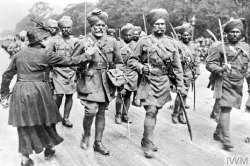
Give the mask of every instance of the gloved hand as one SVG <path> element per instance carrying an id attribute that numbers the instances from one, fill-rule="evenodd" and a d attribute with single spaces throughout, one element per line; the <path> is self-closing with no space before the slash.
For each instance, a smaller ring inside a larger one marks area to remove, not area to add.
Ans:
<path id="1" fill-rule="evenodd" d="M 145 65 L 144 65 L 142 69 L 142 73 L 146 75 L 148 75 L 150 71 L 149 68 L 149 66 Z"/>

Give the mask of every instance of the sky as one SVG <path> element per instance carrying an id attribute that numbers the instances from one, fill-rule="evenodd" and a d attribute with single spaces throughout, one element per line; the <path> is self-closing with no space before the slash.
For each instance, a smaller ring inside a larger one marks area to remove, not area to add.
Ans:
<path id="1" fill-rule="evenodd" d="M 48 3 L 52 5 L 50 6 L 53 7 L 57 13 L 61 11 L 62 11 L 63 8 L 69 4 L 81 3 L 85 1 L 83 0 L 0 0 L 0 32 L 7 29 L 11 30 L 15 29 L 15 26 L 17 22 L 18 22 L 24 17 L 28 14 L 28 10 L 37 2 L 43 1 Z M 98 1 L 99 0 L 87 0 L 88 2 L 92 2 L 94 3 Z"/>

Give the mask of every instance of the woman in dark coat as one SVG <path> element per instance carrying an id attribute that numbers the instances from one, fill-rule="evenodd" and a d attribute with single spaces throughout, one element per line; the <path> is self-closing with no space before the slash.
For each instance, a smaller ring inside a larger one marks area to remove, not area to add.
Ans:
<path id="1" fill-rule="evenodd" d="M 60 57 L 45 48 L 42 42 L 49 35 L 41 29 L 34 29 L 29 31 L 27 35 L 29 40 L 29 45 L 14 56 L 9 66 L 2 76 L 1 93 L 1 98 L 4 98 L 9 95 L 9 85 L 14 75 L 17 74 L 17 81 L 13 89 L 11 99 L 10 97 L 9 120 L 9 124 L 17 128 L 19 143 L 19 151 L 22 155 L 22 159 L 21 166 L 31 166 L 35 164 L 28 156 L 34 152 L 39 153 L 45 149 L 44 153 L 45 157 L 51 157 L 55 154 L 54 146 L 62 142 L 63 140 L 57 133 L 55 126 L 61 119 L 58 108 L 52 96 L 48 82 L 48 73 L 52 66 L 68 66 L 77 65 L 89 60 L 91 56 L 91 52 L 73 58 L 67 57 Z"/>

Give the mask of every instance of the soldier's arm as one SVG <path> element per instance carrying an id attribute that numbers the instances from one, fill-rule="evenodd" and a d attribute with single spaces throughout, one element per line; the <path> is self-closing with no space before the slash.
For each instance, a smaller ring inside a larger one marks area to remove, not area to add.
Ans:
<path id="1" fill-rule="evenodd" d="M 15 54 L 17 55 L 13 56 L 11 61 L 6 71 L 3 73 L 2 78 L 1 88 L 0 93 L 1 91 L 1 97 L 5 97 L 5 96 L 9 95 L 9 86 L 11 82 L 11 81 L 16 73 L 17 73 L 16 60 L 16 56 L 19 54 Z"/>
<path id="2" fill-rule="evenodd" d="M 83 53 L 78 55 L 72 56 L 59 56 L 54 52 L 50 49 L 48 49 L 46 53 L 47 57 L 48 64 L 51 66 L 64 67 L 71 66 L 75 66 L 80 65 L 91 60 L 92 60 L 92 56 L 87 54 L 88 53 Z"/>
<path id="3" fill-rule="evenodd" d="M 208 55 L 206 59 L 206 69 L 211 72 L 214 73 L 221 73 L 221 72 L 223 69 L 221 65 L 219 64 L 221 64 L 220 60 L 221 60 L 220 56 L 221 58 L 221 53 L 219 48 L 217 47 L 219 46 L 214 46 L 216 47 L 211 47 L 208 52 Z"/>
<path id="4" fill-rule="evenodd" d="M 121 69 L 122 68 L 124 63 L 123 64 L 123 60 L 121 54 L 120 48 L 117 41 L 114 39 L 113 39 L 112 43 L 113 41 L 114 55 L 114 59 L 113 59 L 115 66 L 115 68 L 117 68 Z"/>
<path id="5" fill-rule="evenodd" d="M 134 54 L 129 58 L 127 63 L 130 68 L 138 72 L 138 73 L 142 73 L 143 67 L 145 66 L 141 63 L 141 59 L 140 59 L 142 52 L 142 48 L 143 44 L 141 40 L 137 43 L 137 44 L 134 50 Z"/>
<path id="6" fill-rule="evenodd" d="M 177 50 L 174 52 L 172 65 L 174 74 L 175 74 L 176 78 L 177 87 L 182 87 L 183 85 L 183 70 L 182 68 L 180 56 Z"/>

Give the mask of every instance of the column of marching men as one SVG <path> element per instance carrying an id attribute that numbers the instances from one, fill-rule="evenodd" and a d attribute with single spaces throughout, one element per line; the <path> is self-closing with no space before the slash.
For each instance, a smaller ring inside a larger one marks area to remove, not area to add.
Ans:
<path id="1" fill-rule="evenodd" d="M 180 97 L 175 97 L 172 116 L 172 123 L 187 124 L 184 114 L 185 109 L 189 108 L 186 102 L 191 85 L 195 86 L 195 81 L 200 74 L 199 67 L 199 58 L 192 42 L 193 28 L 188 22 L 173 29 L 179 38 L 173 38 L 166 36 L 166 28 L 169 23 L 169 13 L 164 9 L 160 8 L 151 10 L 145 17 L 152 34 L 147 35 L 137 26 L 127 23 L 120 30 L 120 39 L 116 40 L 115 29 L 107 29 L 108 14 L 102 10 L 96 9 L 90 12 L 87 17 L 91 32 L 78 38 L 72 37 L 72 30 L 73 22 L 69 16 L 64 16 L 58 21 L 49 19 L 47 25 L 49 32 L 41 27 L 31 28 L 27 33 L 28 42 L 26 47 L 14 55 L 8 68 L 2 76 L 1 93 L 1 99 L 6 101 L 10 94 L 9 85 L 14 75 L 17 75 L 17 81 L 13 89 L 9 106 L 9 124 L 17 127 L 19 146 L 19 151 L 22 155 L 21 166 L 31 166 L 35 164 L 29 155 L 34 152 L 39 153 L 43 151 L 46 158 L 51 158 L 55 153 L 54 147 L 63 141 L 56 129 L 56 124 L 61 121 L 65 127 L 74 127 L 70 119 L 70 113 L 73 102 L 73 94 L 75 90 L 84 110 L 83 131 L 80 147 L 85 150 L 90 148 L 91 127 L 94 120 L 95 122 L 94 145 L 93 150 L 107 156 L 110 153 L 102 141 L 105 127 L 105 113 L 110 102 L 116 98 L 115 107 L 115 124 L 132 123 L 128 115 L 132 97 L 132 104 L 139 107 L 144 107 L 145 115 L 141 145 L 145 158 L 152 158 L 158 149 L 154 142 L 154 134 L 158 113 L 164 105 L 171 100 L 171 91 L 181 93 Z M 242 19 L 232 19 L 223 25 L 225 42 L 218 42 L 211 46 L 206 62 L 206 67 L 211 73 L 209 86 L 214 90 L 215 104 L 210 118 L 216 118 L 217 126 L 213 135 L 213 139 L 222 143 L 224 149 L 229 150 L 233 148 L 229 133 L 230 119 L 230 114 L 232 107 L 239 109 L 241 105 L 243 82 L 245 77 L 249 83 L 250 70 L 249 45 L 241 40 L 244 29 Z M 125 75 L 126 82 L 117 88 L 109 79 L 107 71 L 117 68 Z M 64 112 L 62 118 L 59 112 L 63 97 L 65 96 Z M 250 107 L 250 98 L 246 105 L 248 110 Z"/>

